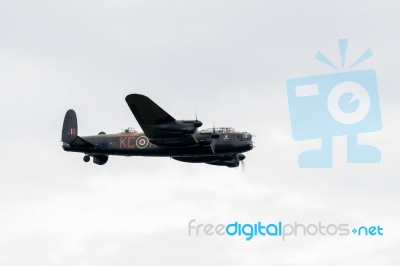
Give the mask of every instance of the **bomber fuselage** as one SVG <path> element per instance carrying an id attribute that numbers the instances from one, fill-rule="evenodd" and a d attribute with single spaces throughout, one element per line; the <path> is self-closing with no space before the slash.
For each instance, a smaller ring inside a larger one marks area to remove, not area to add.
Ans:
<path id="1" fill-rule="evenodd" d="M 245 137 L 244 133 L 239 132 L 229 133 L 221 133 L 219 137 L 215 141 L 215 147 L 214 151 L 211 150 L 209 145 L 202 145 L 202 143 L 197 143 L 192 136 L 188 136 L 188 141 L 192 142 L 192 146 L 176 147 L 161 146 L 151 143 L 144 133 L 134 132 L 120 132 L 122 133 L 110 134 L 102 134 L 90 136 L 83 136 L 82 138 L 91 143 L 94 147 L 82 147 L 72 146 L 67 143 L 63 143 L 63 148 L 65 151 L 78 152 L 83 152 L 89 155 L 112 155 L 135 156 L 184 156 L 207 155 L 213 154 L 220 155 L 249 151 L 254 147 L 251 139 Z M 206 137 L 209 133 L 202 134 Z"/>

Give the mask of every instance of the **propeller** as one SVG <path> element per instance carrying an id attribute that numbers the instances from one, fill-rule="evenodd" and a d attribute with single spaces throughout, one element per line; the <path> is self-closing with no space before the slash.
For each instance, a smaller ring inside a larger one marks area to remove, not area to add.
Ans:
<path id="1" fill-rule="evenodd" d="M 239 163 L 240 165 L 241 163 L 242 172 L 246 171 L 245 170 L 245 164 L 244 160 L 246 157 L 245 155 L 240 153 L 241 154 L 237 154 L 236 157 L 236 158 Z"/>
<path id="2" fill-rule="evenodd" d="M 195 122 L 193 124 L 196 129 L 194 130 L 197 131 L 197 128 L 202 126 L 203 124 L 202 122 L 198 120 L 197 115 L 197 110 L 195 113 Z"/>
<path id="3" fill-rule="evenodd" d="M 216 153 L 216 139 L 214 138 L 212 138 L 212 140 L 210 144 L 211 149 L 214 154 Z"/>
<path id="4" fill-rule="evenodd" d="M 213 133 L 211 135 L 212 140 L 211 141 L 210 145 L 211 149 L 214 154 L 216 153 L 216 139 L 220 137 L 220 134 L 216 132 L 215 123 L 214 121 L 213 124 Z"/>
<path id="5" fill-rule="evenodd" d="M 214 121 L 213 123 L 213 134 L 212 132 L 211 137 L 214 139 L 219 138 L 220 134 L 216 132 L 215 123 Z"/>
<path id="6" fill-rule="evenodd" d="M 193 124 L 194 128 L 195 128 L 193 133 L 193 137 L 196 143 L 199 143 L 198 134 L 198 128 L 202 126 L 203 124 L 202 122 L 198 120 L 197 113 L 197 109 L 195 112 L 195 120 Z"/>

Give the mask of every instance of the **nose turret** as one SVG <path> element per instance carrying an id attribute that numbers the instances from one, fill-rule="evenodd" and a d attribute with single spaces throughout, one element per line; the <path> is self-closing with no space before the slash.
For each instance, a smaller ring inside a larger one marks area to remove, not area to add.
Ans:
<path id="1" fill-rule="evenodd" d="M 247 150 L 251 150 L 253 147 L 252 134 L 251 134 L 247 132 L 242 132 L 241 136 L 242 144 L 244 141 L 244 145 L 245 145 Z"/>
<path id="2" fill-rule="evenodd" d="M 243 132 L 242 135 L 242 139 L 249 140 L 253 139 L 252 138 L 252 135 L 251 134 L 247 132 Z"/>

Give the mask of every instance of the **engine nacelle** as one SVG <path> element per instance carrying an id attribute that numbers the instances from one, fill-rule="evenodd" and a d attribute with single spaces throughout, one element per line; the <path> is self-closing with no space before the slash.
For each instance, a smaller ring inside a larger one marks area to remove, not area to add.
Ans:
<path id="1" fill-rule="evenodd" d="M 207 164 L 219 166 L 226 166 L 230 168 L 237 167 L 239 166 L 239 163 L 234 160 L 224 160 L 226 161 L 212 162 L 207 162 Z"/>
<path id="2" fill-rule="evenodd" d="M 202 126 L 202 122 L 197 120 L 184 120 L 180 121 L 175 121 L 170 123 L 160 124 L 155 126 L 156 128 L 166 132 L 175 133 L 189 134 L 193 134 L 198 127 Z"/>
<path id="3" fill-rule="evenodd" d="M 228 159 L 224 159 L 219 161 L 220 162 L 210 162 L 207 164 L 217 165 L 226 166 L 230 168 L 237 167 L 240 165 L 240 161 L 242 161 L 247 157 L 243 154 L 235 154 L 237 155 L 232 155 L 232 157 Z"/>
<path id="4" fill-rule="evenodd" d="M 100 165 L 105 165 L 103 164 L 107 163 L 108 159 L 108 155 L 95 155 L 97 156 L 93 156 L 93 163 Z"/>
<path id="5" fill-rule="evenodd" d="M 237 167 L 238 167 L 240 163 L 238 163 L 240 162 L 234 159 L 230 159 L 232 160 L 222 160 L 218 162 L 211 162 L 206 164 L 208 164 L 222 166 L 226 166 L 230 168 Z"/>

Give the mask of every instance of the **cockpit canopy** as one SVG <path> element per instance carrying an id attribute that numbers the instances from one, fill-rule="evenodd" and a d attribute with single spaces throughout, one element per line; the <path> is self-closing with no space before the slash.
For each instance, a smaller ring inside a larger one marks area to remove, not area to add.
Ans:
<path id="1" fill-rule="evenodd" d="M 247 132 L 243 132 L 242 134 L 242 138 L 245 139 L 251 139 L 252 137 L 252 135 L 251 134 Z"/>
<path id="2" fill-rule="evenodd" d="M 125 131 L 123 132 L 128 133 L 136 133 L 137 132 L 133 127 L 129 127 L 123 130 Z"/>
<path id="3" fill-rule="evenodd" d="M 216 134 L 217 133 L 233 133 L 238 132 L 238 131 L 231 127 L 219 127 L 217 128 L 211 128 L 205 129 L 200 131 L 200 133 L 213 133 L 215 129 Z"/>

